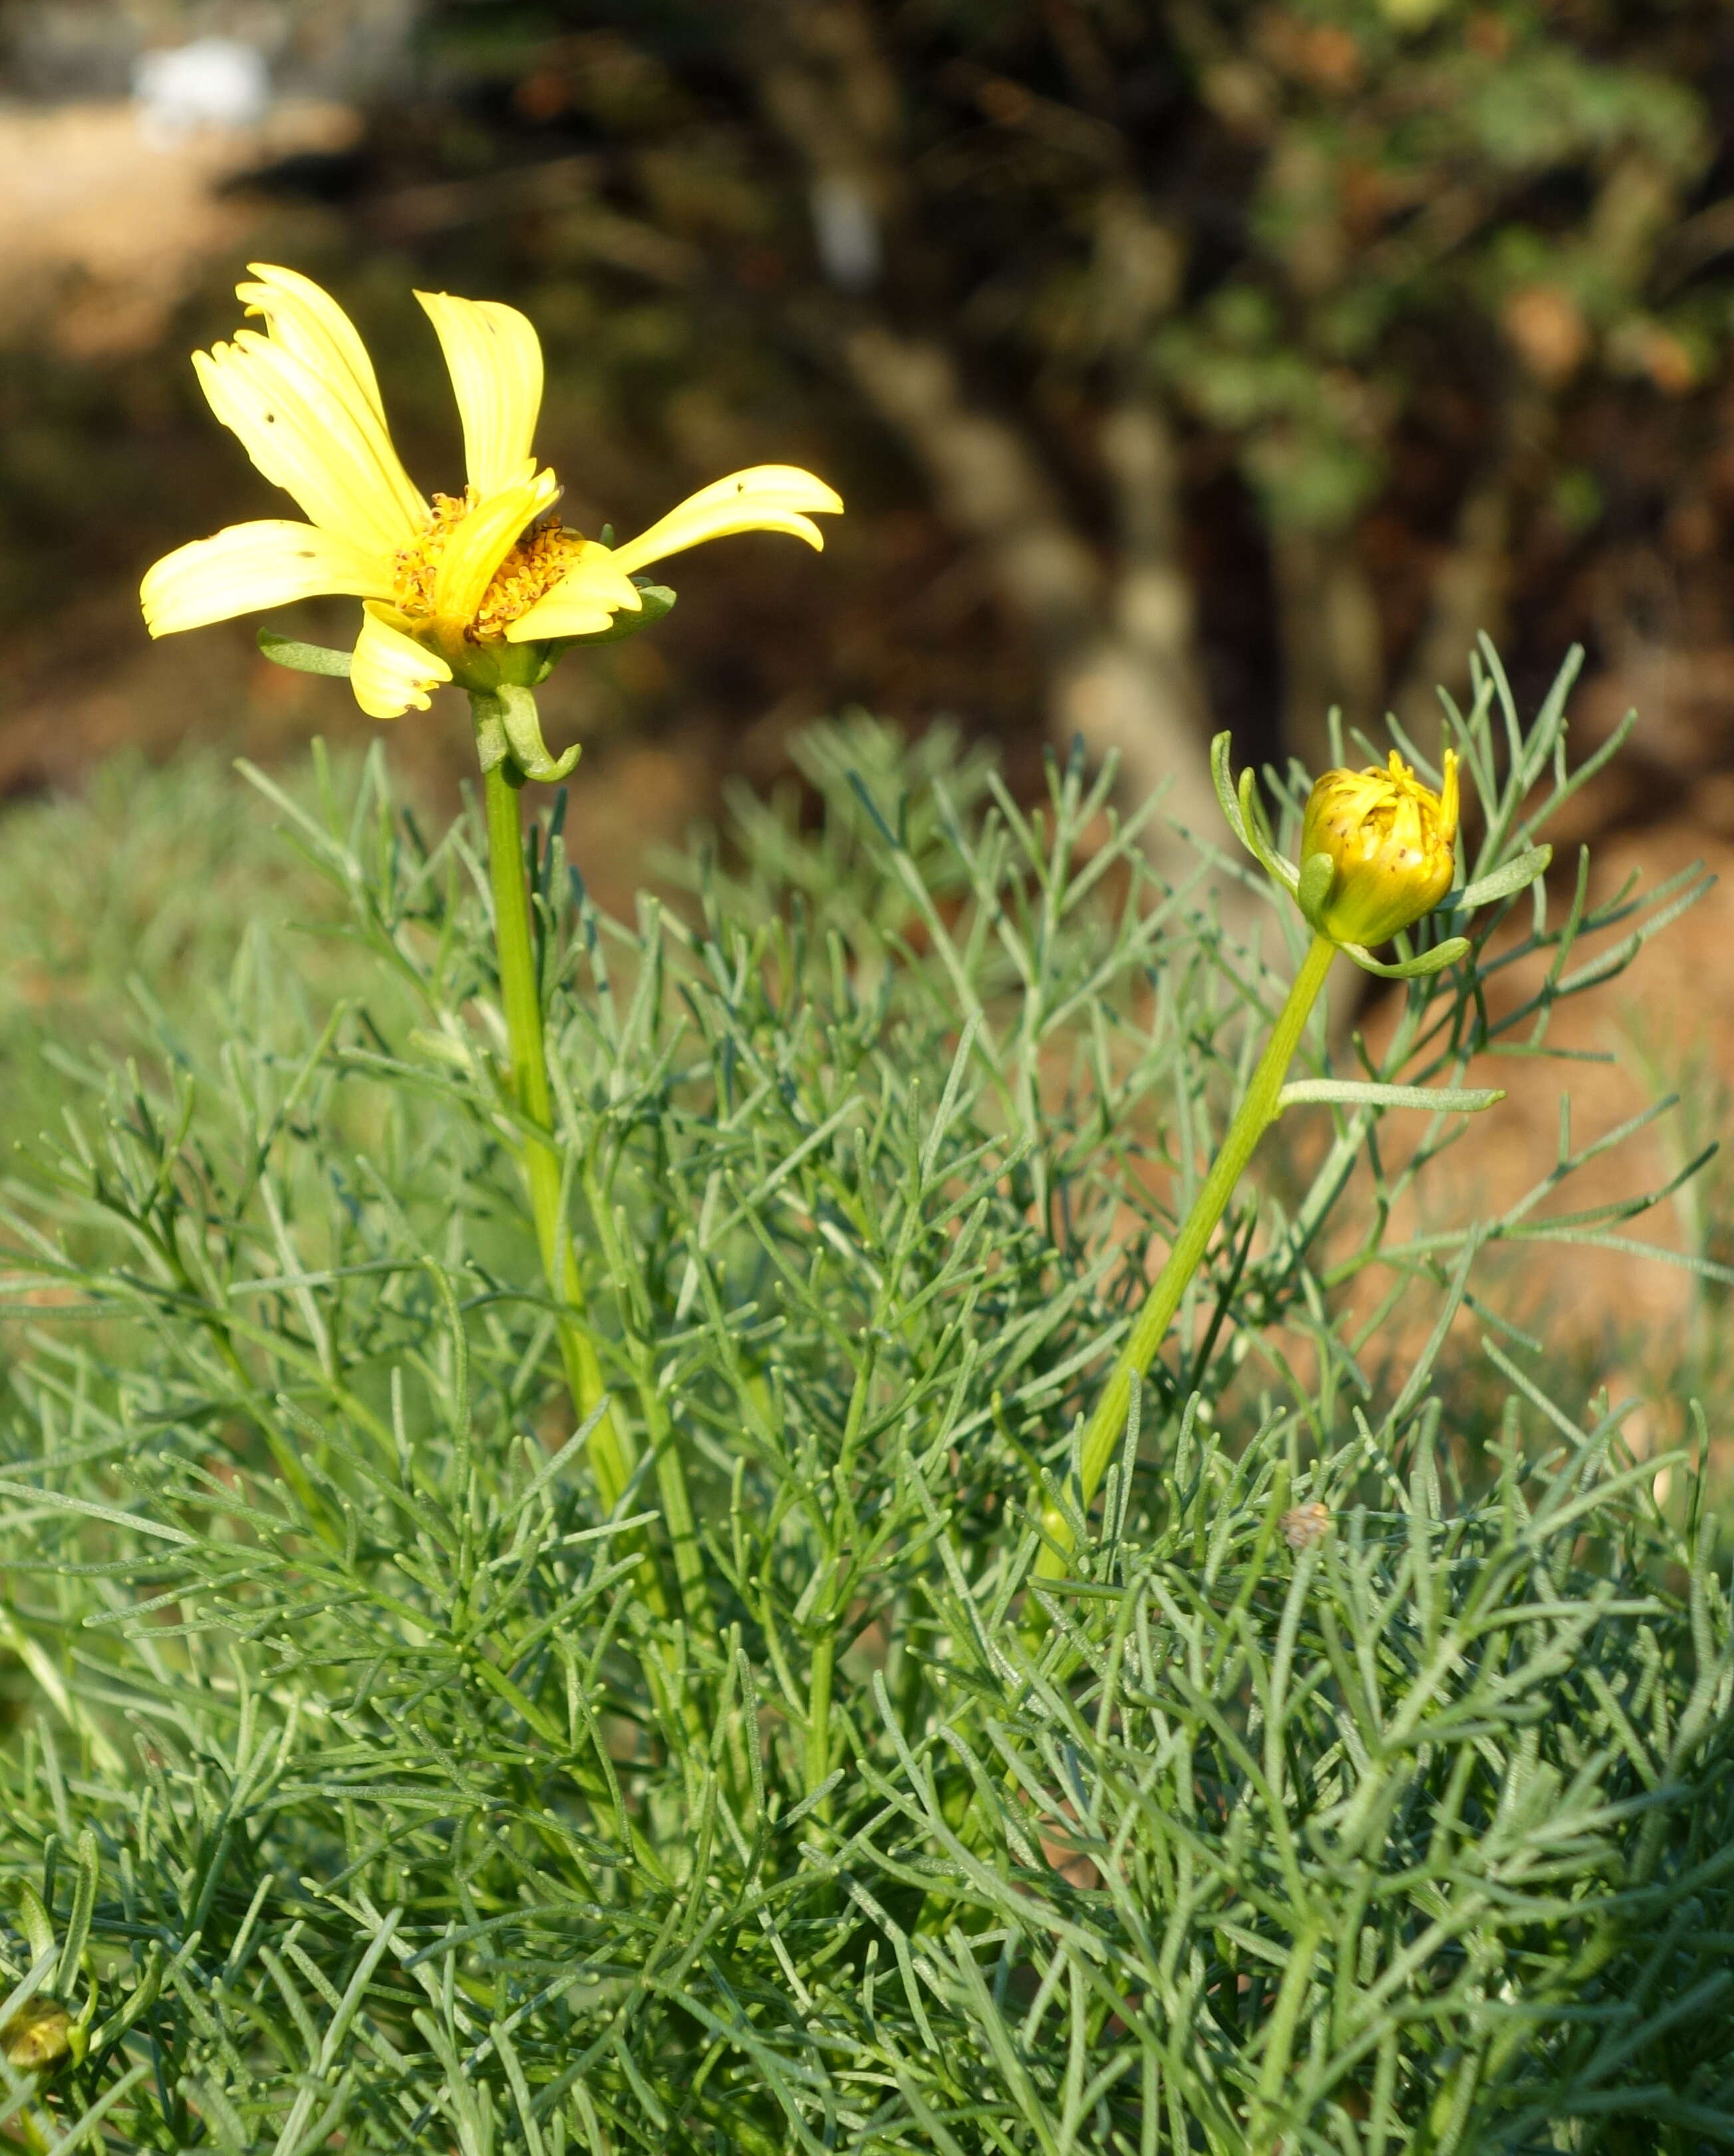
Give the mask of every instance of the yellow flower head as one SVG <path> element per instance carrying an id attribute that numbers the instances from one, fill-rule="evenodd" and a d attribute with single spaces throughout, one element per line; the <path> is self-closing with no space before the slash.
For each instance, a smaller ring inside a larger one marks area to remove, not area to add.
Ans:
<path id="1" fill-rule="evenodd" d="M 443 348 L 462 420 L 468 480 L 460 493 L 423 498 L 406 474 L 392 443 L 373 368 L 355 327 L 333 300 L 307 277 L 285 269 L 255 264 L 237 295 L 264 329 L 244 326 L 192 361 L 209 403 L 265 477 L 292 495 L 308 519 L 251 521 L 182 547 L 152 565 L 140 593 L 150 633 L 160 636 L 315 595 L 350 594 L 364 603 L 350 679 L 361 708 L 379 719 L 428 706 L 432 688 L 447 681 L 482 691 L 535 679 L 551 644 L 608 631 L 617 614 L 644 608 L 633 572 L 706 540 L 751 529 L 785 532 L 823 546 L 812 513 L 840 512 L 841 499 L 821 480 L 794 466 L 758 466 L 713 482 L 628 543 L 613 548 L 563 528 L 551 513 L 561 490 L 552 471 L 538 468 L 531 446 L 544 382 L 541 345 L 527 318 L 501 303 L 418 292 Z"/>
<path id="2" fill-rule="evenodd" d="M 44 2072 L 53 2069 L 77 2047 L 77 2040 L 81 2035 L 67 2008 L 49 1996 L 39 1995 L 25 2003 L 0 2029 L 0 2054 L 14 2073 Z"/>
<path id="3" fill-rule="evenodd" d="M 1387 767 L 1328 771 L 1315 783 L 1306 805 L 1300 851 L 1302 868 L 1316 856 L 1327 856 L 1335 873 L 1311 916 L 1312 927 L 1336 942 L 1377 947 L 1434 909 L 1451 887 L 1459 815 L 1458 767 L 1454 752 L 1446 751 L 1443 792 L 1435 795 L 1393 751 Z"/>

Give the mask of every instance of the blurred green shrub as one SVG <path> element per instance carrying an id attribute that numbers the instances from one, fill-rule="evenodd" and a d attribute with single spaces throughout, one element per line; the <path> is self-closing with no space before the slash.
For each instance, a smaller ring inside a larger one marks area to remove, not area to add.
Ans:
<path id="1" fill-rule="evenodd" d="M 162 767 L 129 753 L 95 766 L 78 796 L 49 796 L 8 806 L 4 817 L 6 873 L 0 902 L 0 1050 L 8 1075 L 0 1130 L 7 1155 L 59 1127 L 69 1087 L 96 1083 L 147 1034 L 162 1045 L 189 1029 L 203 1045 L 219 1022 L 212 997 L 228 982 L 235 1029 L 285 1009 L 302 1025 L 310 1008 L 338 997 L 357 971 L 319 932 L 336 925 L 328 888 L 291 855 L 257 846 L 257 813 L 223 758 L 194 751 Z M 275 974 L 267 1004 L 249 1003 L 245 976 L 263 970 Z M 296 923 L 295 963 L 279 970 L 276 945 Z M 353 785 L 354 771 L 343 765 L 340 783 Z"/>

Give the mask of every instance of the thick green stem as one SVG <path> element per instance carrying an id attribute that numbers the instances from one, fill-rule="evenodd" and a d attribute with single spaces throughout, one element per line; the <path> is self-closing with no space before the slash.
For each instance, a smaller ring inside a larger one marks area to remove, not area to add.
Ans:
<path id="1" fill-rule="evenodd" d="M 1260 1138 L 1279 1112 L 1279 1100 L 1287 1071 L 1336 950 L 1334 943 L 1315 936 L 1208 1173 L 1134 1325 L 1082 1435 L 1077 1510 L 1086 1514 L 1126 1427 L 1134 1383 L 1148 1372 L 1230 1199 Z M 1049 1579 L 1065 1575 L 1073 1543 L 1073 1528 L 1064 1510 L 1050 1504 L 1044 1512 L 1044 1545 L 1037 1559 L 1035 1577 Z"/>
<path id="2" fill-rule="evenodd" d="M 508 766 L 498 763 L 485 774 L 486 816 L 499 971 L 516 1097 L 529 1127 L 521 1151 L 549 1295 L 563 1308 L 558 1323 L 560 1346 L 575 1413 L 580 1422 L 603 1407 L 587 1449 L 603 1505 L 615 1507 L 627 1486 L 634 1464 L 628 1440 L 608 1405 L 580 1276 L 563 1214 L 561 1159 L 551 1137 L 553 1122 L 539 984 L 530 917 L 516 789 L 505 775 Z"/>

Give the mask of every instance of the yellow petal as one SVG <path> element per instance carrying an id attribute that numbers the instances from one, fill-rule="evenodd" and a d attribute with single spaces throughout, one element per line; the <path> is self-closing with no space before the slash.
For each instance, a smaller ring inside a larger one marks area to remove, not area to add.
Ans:
<path id="1" fill-rule="evenodd" d="M 696 492 L 638 537 L 615 550 L 615 562 L 624 571 L 636 570 L 707 540 L 752 530 L 782 531 L 803 538 L 818 550 L 823 547 L 823 533 L 803 512 L 839 513 L 844 506 L 839 496 L 826 484 L 799 468 L 767 465 L 733 474 Z"/>
<path id="2" fill-rule="evenodd" d="M 291 494 L 308 516 L 323 529 L 372 552 L 388 554 L 413 542 L 425 524 L 425 507 L 409 487 L 382 424 L 293 352 L 258 332 L 243 329 L 233 341 L 192 356 L 202 387 L 218 418 L 238 434 L 255 466 L 269 480 Z"/>
<path id="3" fill-rule="evenodd" d="M 381 719 L 396 718 L 411 707 L 428 709 L 431 689 L 452 680 L 452 671 L 447 662 L 394 626 L 381 607 L 369 602 L 364 608 L 364 621 L 353 652 L 351 680 L 357 704 L 368 716 Z"/>
<path id="4" fill-rule="evenodd" d="M 434 619 L 444 627 L 460 632 L 471 623 L 497 570 L 522 532 L 556 498 L 560 489 L 552 472 L 545 471 L 509 485 L 481 502 L 453 523 L 449 539 L 439 559 L 434 591 Z"/>
<path id="5" fill-rule="evenodd" d="M 249 311 L 265 320 L 270 341 L 294 357 L 345 406 L 351 429 L 370 445 L 372 461 L 411 523 L 419 525 L 427 507 L 392 445 L 375 372 L 359 334 L 341 307 L 321 288 L 301 274 L 270 264 L 249 264 L 257 281 L 240 284 L 235 290 Z"/>
<path id="6" fill-rule="evenodd" d="M 532 459 L 532 444 L 543 388 L 543 359 L 536 330 L 523 315 L 505 304 L 418 291 L 415 295 L 432 321 L 445 357 L 462 420 L 469 483 L 485 495 L 524 478 Z"/>
<path id="7" fill-rule="evenodd" d="M 290 521 L 269 520 L 241 524 L 181 547 L 156 562 L 142 579 L 141 599 L 146 624 L 153 637 L 198 627 L 318 594 L 388 597 L 392 586 L 390 557 L 372 554 L 313 526 Z"/>
<path id="8" fill-rule="evenodd" d="M 520 642 L 596 634 L 608 629 L 616 611 L 641 611 L 642 601 L 636 588 L 619 566 L 613 550 L 596 541 L 584 542 L 560 583 L 506 629 L 507 640 Z"/>
<path id="9" fill-rule="evenodd" d="M 1449 748 L 1444 752 L 1441 803 L 1439 819 L 1440 839 L 1448 846 L 1454 844 L 1458 829 L 1460 812 L 1459 760 L 1454 751 Z"/>
<path id="10" fill-rule="evenodd" d="M 264 318 L 271 339 L 335 385 L 341 384 L 383 423 L 384 411 L 375 372 L 358 332 L 338 304 L 311 280 L 297 272 L 272 264 L 249 264 L 254 281 L 235 287 L 248 312 Z"/>

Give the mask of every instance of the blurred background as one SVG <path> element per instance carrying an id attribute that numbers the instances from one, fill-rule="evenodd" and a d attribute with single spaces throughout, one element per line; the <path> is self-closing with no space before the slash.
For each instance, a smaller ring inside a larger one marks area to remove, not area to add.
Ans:
<path id="1" fill-rule="evenodd" d="M 427 486 L 456 483 L 458 429 L 413 283 L 512 300 L 536 321 L 551 370 L 540 449 L 566 480 L 568 522 L 634 531 L 698 483 L 762 459 L 808 465 L 849 501 L 822 558 L 776 536 L 735 539 L 677 563 L 680 608 L 659 632 L 562 670 L 545 699 L 550 741 L 587 740 L 573 822 L 594 882 L 620 903 L 653 840 L 677 840 L 731 774 L 772 781 L 802 721 L 856 703 L 913 729 L 943 713 L 1002 747 L 1015 787 L 1034 790 L 1044 742 L 1118 749 L 1133 796 L 1166 778 L 1177 808 L 1209 824 L 1203 744 L 1227 725 L 1243 757 L 1290 748 L 1317 764 L 1330 703 L 1369 726 L 1388 706 L 1434 740 L 1434 681 L 1461 690 L 1474 634 L 1490 631 L 1531 699 L 1575 640 L 1588 650 L 1575 732 L 1586 749 L 1636 705 L 1634 746 L 1582 798 L 1572 833 L 1600 840 L 1598 879 L 1727 855 L 1734 834 L 1734 11 L 1726 0 L 6 0 L 0 13 L 0 792 L 74 787 L 105 752 L 209 739 L 269 757 L 369 731 L 341 695 L 259 662 L 249 624 L 147 644 L 135 612 L 140 570 L 172 544 L 272 507 L 268 490 L 202 406 L 186 354 L 234 326 L 233 280 L 249 255 L 302 267 L 339 294 L 372 346 L 405 460 Z M 1718 895 L 1681 923 L 1651 973 L 1566 1040 L 1617 1057 L 1575 1087 L 1592 1123 L 1690 1069 L 1701 1127 L 1718 1127 L 1734 1040 L 1733 911 Z M 1546 1167 L 1558 1087 L 1550 1082 L 1475 1139 L 1495 1182 Z M 452 786 L 470 756 L 456 712 L 399 727 L 392 753 L 430 788 Z M 1652 1331 L 1680 1320 L 1678 1286 L 1624 1283 L 1596 1306 Z M 1734 1247 L 1707 1199 L 1685 1226 L 1705 1249 Z"/>
<path id="2" fill-rule="evenodd" d="M 1317 757 L 1328 704 L 1370 722 L 1388 705 L 1423 726 L 1483 628 L 1532 690 L 1574 639 L 1590 650 L 1588 723 L 1640 706 L 1639 743 L 1594 813 L 1653 816 L 1689 797 L 1708 824 L 1734 829 L 1734 12 L 1716 0 L 1309 0 L 1255 6 L 1199 0 L 5 0 L 0 136 L 0 627 L 13 649 L 0 783 L 22 788 L 79 769 L 94 743 L 237 726 L 300 737 L 296 690 L 256 673 L 244 629 L 146 650 L 131 605 L 141 566 L 182 537 L 271 506 L 198 398 L 185 355 L 236 321 L 230 286 L 249 254 L 302 265 L 339 291 L 373 342 L 410 465 L 428 485 L 454 483 L 456 429 L 413 282 L 510 299 L 533 314 L 550 354 L 543 451 L 568 480 L 571 520 L 632 530 L 696 482 L 758 459 L 809 462 L 850 501 L 823 563 L 777 539 L 741 541 L 682 564 L 680 613 L 665 632 L 560 680 L 571 725 L 673 750 L 694 773 L 775 767 L 787 726 L 854 701 L 914 725 L 947 710 L 1028 767 L 1044 737 L 1120 747 L 1134 792 L 1161 776 L 1195 802 L 1209 728 Z"/>

